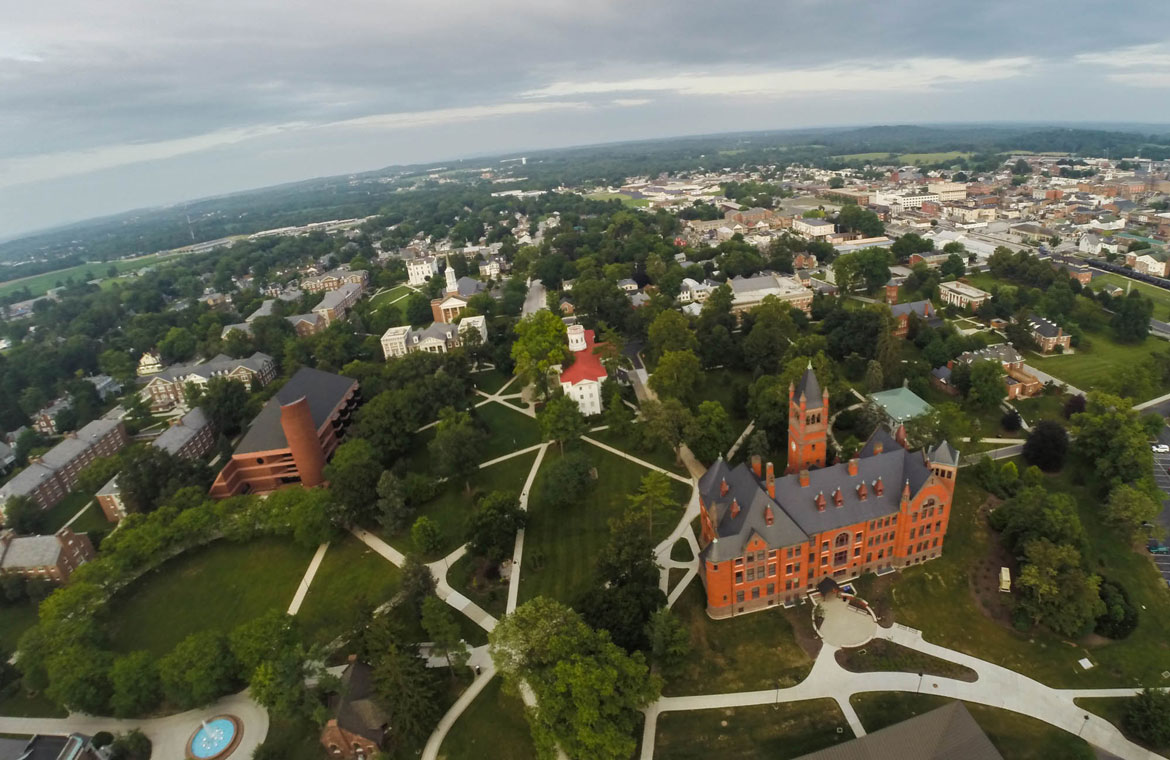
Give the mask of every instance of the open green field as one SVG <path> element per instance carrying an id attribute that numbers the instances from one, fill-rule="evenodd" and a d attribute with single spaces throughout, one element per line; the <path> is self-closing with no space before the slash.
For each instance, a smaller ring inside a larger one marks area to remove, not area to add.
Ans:
<path id="1" fill-rule="evenodd" d="M 514 379 L 514 375 L 509 375 L 495 369 L 490 369 L 479 372 L 473 373 L 472 378 L 474 384 L 477 389 L 489 394 L 494 393 L 500 390 L 509 382 Z M 520 385 L 511 387 L 510 392 L 520 392 Z"/>
<path id="2" fill-rule="evenodd" d="M 1170 597 L 1147 555 L 1135 549 L 1103 522 L 1098 502 L 1085 487 L 1073 484 L 1073 473 L 1086 471 L 1084 466 L 1071 460 L 1062 473 L 1045 476 L 1045 489 L 1073 495 L 1088 538 L 1086 561 L 1096 573 L 1123 584 L 1140 615 L 1137 630 L 1126 639 L 1114 642 L 1095 638 L 1073 642 L 1039 628 L 1022 634 L 1005 622 L 997 622 L 983 612 L 970 587 L 973 576 L 996 572 L 999 562 L 989 563 L 995 538 L 979 508 L 988 496 L 968 477 L 959 477 L 945 547 L 941 558 L 904 570 L 887 590 L 869 594 L 872 575 L 861 580 L 862 594 L 879 608 L 890 607 L 897 622 L 922 630 L 926 640 L 979 657 L 1017 671 L 1053 687 L 1080 688 L 1161 685 L 1167 655 L 1165 631 L 1170 629 Z M 1085 671 L 1076 662 L 1086 656 L 1097 666 Z"/>
<path id="3" fill-rule="evenodd" d="M 70 493 L 60 502 L 50 509 L 43 513 L 44 523 L 42 529 L 42 533 L 54 533 L 62 527 L 88 504 L 93 498 L 93 494 L 77 491 Z"/>
<path id="4" fill-rule="evenodd" d="M 875 639 L 868 642 L 862 647 L 838 650 L 835 655 L 838 663 L 847 670 L 858 673 L 877 672 L 905 672 L 923 674 L 973 682 L 979 677 L 975 671 L 963 665 L 929 655 L 884 639 Z"/>
<path id="5" fill-rule="evenodd" d="M 489 758 L 505 756 L 511 760 L 536 760 L 537 755 L 524 714 L 524 707 L 520 698 L 504 691 L 501 677 L 495 677 L 484 689 L 450 729 L 439 751 L 439 760 L 485 760 Z"/>
<path id="6" fill-rule="evenodd" d="M 37 622 L 37 607 L 33 602 L 26 601 L 21 603 L 0 605 L 0 650 L 6 657 L 11 655 L 15 650 L 20 636 Z"/>
<path id="7" fill-rule="evenodd" d="M 836 702 L 829 698 L 758 706 L 663 713 L 658 718 L 654 756 L 656 760 L 709 760 L 714 757 L 723 760 L 782 760 L 794 758 L 851 740 L 854 736 Z"/>
<path id="8" fill-rule="evenodd" d="M 1088 743 L 1072 734 L 1036 719 L 1006 710 L 970 703 L 965 703 L 972 716 L 1006 760 L 1090 760 L 1096 756 Z M 953 701 L 936 695 L 878 692 L 852 695 L 850 701 L 867 732 L 873 732 L 940 707 Z"/>
<path id="9" fill-rule="evenodd" d="M 706 597 L 701 582 L 696 579 L 691 582 L 672 608 L 690 634 L 691 654 L 677 676 L 666 680 L 663 693 L 670 696 L 746 691 L 795 685 L 805 678 L 811 669 L 813 661 L 797 642 L 791 616 L 809 616 L 809 607 L 798 606 L 791 610 L 771 609 L 721 620 L 711 620 L 706 613 Z"/>
<path id="10" fill-rule="evenodd" d="M 1148 748 L 1164 756 L 1170 753 L 1170 746 L 1152 746 L 1139 740 L 1124 730 L 1123 725 L 1124 716 L 1129 709 L 1135 698 L 1128 697 L 1120 698 L 1082 698 L 1074 700 L 1077 705 L 1090 712 L 1104 718 L 1117 727 L 1132 741 Z"/>
<path id="11" fill-rule="evenodd" d="M 480 451 L 481 461 L 487 461 L 511 452 L 533 446 L 541 441 L 540 427 L 535 419 L 497 402 L 492 402 L 475 408 L 475 413 L 489 428 L 489 437 Z"/>
<path id="12" fill-rule="evenodd" d="M 297 614 L 297 621 L 309 642 L 325 644 L 352 628 L 368 616 L 369 610 L 392 598 L 399 588 L 400 570 L 350 534 L 346 534 L 341 540 L 331 543 Z"/>
<path id="13" fill-rule="evenodd" d="M 834 158 L 849 161 L 884 161 L 888 160 L 892 162 L 896 161 L 898 155 L 887 152 L 866 152 L 864 153 L 845 154 L 832 157 Z"/>
<path id="14" fill-rule="evenodd" d="M 1120 287 L 1127 290 L 1132 287 L 1151 299 L 1155 303 L 1154 318 L 1164 321 L 1170 316 L 1170 291 L 1147 283 L 1132 279 L 1113 273 L 1099 273 L 1095 271 L 1091 286 L 1095 291 L 1100 291 L 1103 285 L 1110 285 Z"/>
<path id="15" fill-rule="evenodd" d="M 650 206 L 650 200 L 642 198 L 636 199 L 621 193 L 595 192 L 585 195 L 586 198 L 597 200 L 611 200 L 615 199 L 620 200 L 625 206 L 642 208 Z"/>
<path id="16" fill-rule="evenodd" d="M 479 558 L 466 554 L 448 568 L 446 577 L 447 583 L 490 614 L 498 618 L 502 617 L 506 611 L 508 584 L 498 578 L 480 578 L 476 572 L 480 562 Z"/>
<path id="17" fill-rule="evenodd" d="M 139 258 L 84 264 L 7 282 L 0 283 L 0 297 L 28 286 L 33 298 L 43 295 L 50 289 L 56 287 L 71 278 L 76 282 L 81 282 L 96 278 L 105 278 L 110 266 L 115 266 L 120 273 L 135 271 L 143 267 L 154 265 L 166 260 L 176 258 L 179 254 L 164 255 L 160 254 L 151 254 Z"/>
<path id="18" fill-rule="evenodd" d="M 371 300 L 371 305 L 374 309 L 378 309 L 384 305 L 392 303 L 401 298 L 405 298 L 415 290 L 405 284 L 401 284 L 374 296 Z"/>
<path id="19" fill-rule="evenodd" d="M 1154 353 L 1165 352 L 1169 343 L 1154 337 L 1147 337 L 1142 343 L 1134 344 L 1116 343 L 1106 332 L 1087 333 L 1073 354 L 1040 356 L 1032 353 L 1026 358 L 1029 364 L 1085 391 L 1107 386 L 1126 367 L 1142 364 Z M 1148 399 L 1136 398 L 1140 402 Z"/>
<path id="20" fill-rule="evenodd" d="M 22 689 L 18 689 L 14 694 L 6 699 L 0 700 L 0 716 L 39 718 L 68 718 L 68 711 L 53 702 L 44 696 L 39 694 L 35 696 L 28 694 Z"/>
<path id="21" fill-rule="evenodd" d="M 120 591 L 110 602 L 109 627 L 112 648 L 122 652 L 146 650 L 157 656 L 164 655 L 189 634 L 206 630 L 229 632 L 235 627 L 272 609 L 286 610 L 314 552 L 281 539 L 272 538 L 240 543 L 220 541 L 178 556 Z"/>
<path id="22" fill-rule="evenodd" d="M 537 453 L 530 452 L 479 470 L 470 478 L 471 492 L 467 491 L 464 483 L 446 483 L 438 497 L 423 505 L 417 516 L 426 516 L 436 523 L 441 535 L 440 547 L 435 553 L 422 555 L 428 562 L 440 558 L 464 543 L 467 517 L 473 509 L 478 496 L 496 490 L 509 491 L 519 495 Z M 418 553 L 408 529 L 396 534 L 382 532 L 382 538 L 404 553 Z"/>
<path id="23" fill-rule="evenodd" d="M 594 431 L 587 433 L 587 437 L 617 449 L 669 471 L 682 475 L 687 476 L 686 467 L 680 463 L 676 454 L 661 442 L 655 441 L 653 446 L 648 448 L 641 439 L 640 431 L 636 427 L 629 438 L 619 436 L 608 430 Z M 628 440 L 637 437 L 637 441 Z"/>
<path id="24" fill-rule="evenodd" d="M 569 604 L 592 585 L 594 559 L 609 540 L 608 521 L 628 509 L 630 495 L 637 492 L 642 478 L 649 470 L 635 463 L 583 442 L 580 448 L 594 465 L 599 477 L 579 504 L 560 510 L 550 505 L 546 493 L 548 489 L 557 487 L 548 481 L 549 465 L 561 455 L 556 447 L 549 447 L 530 496 L 526 531 L 524 571 L 521 578 L 520 602 L 543 595 Z M 664 539 L 676 525 L 691 490 L 680 482 L 672 480 L 678 506 L 668 512 L 654 515 L 654 541 Z"/>

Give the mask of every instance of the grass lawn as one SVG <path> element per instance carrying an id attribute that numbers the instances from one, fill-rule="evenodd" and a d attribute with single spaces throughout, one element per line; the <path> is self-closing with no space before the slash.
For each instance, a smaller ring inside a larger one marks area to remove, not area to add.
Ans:
<path id="1" fill-rule="evenodd" d="M 1155 305 L 1154 318 L 1164 321 L 1170 313 L 1170 291 L 1150 284 L 1112 273 L 1099 273 L 1095 271 L 1091 284 L 1094 291 L 1101 291 L 1104 285 L 1116 286 L 1127 290 L 1131 288 L 1136 289 L 1153 301 Z"/>
<path id="2" fill-rule="evenodd" d="M 76 521 L 71 524 L 70 528 L 77 533 L 89 533 L 92 539 L 95 534 L 104 535 L 112 531 L 115 525 L 107 520 L 103 511 L 95 500 Z"/>
<path id="3" fill-rule="evenodd" d="M 553 485 L 547 481 L 548 465 L 561 455 L 555 447 L 549 448 L 529 501 L 529 518 L 526 530 L 525 558 L 520 589 L 520 602 L 542 595 L 570 604 L 592 584 L 594 559 L 609 540 L 608 521 L 628 508 L 628 496 L 637 492 L 642 477 L 650 470 L 591 445 L 583 444 L 581 449 L 597 469 L 599 478 L 580 503 L 560 511 L 549 505 L 544 492 Z M 664 539 L 675 527 L 691 491 L 685 484 L 671 480 L 678 506 L 668 512 L 655 515 L 654 526 L 655 542 Z"/>
<path id="4" fill-rule="evenodd" d="M 1043 395 L 1034 398 L 1020 399 L 1011 402 L 1020 413 L 1023 419 L 1033 426 L 1041 420 L 1056 420 L 1064 423 L 1063 408 L 1068 395 Z M 1023 431 L 1018 431 L 1016 435 L 1024 435 Z"/>
<path id="5" fill-rule="evenodd" d="M 358 624 L 370 609 L 390 599 L 398 591 L 400 570 L 348 533 L 342 540 L 331 543 L 297 615 L 297 620 L 308 641 L 325 644 Z"/>
<path id="6" fill-rule="evenodd" d="M 587 437 L 612 447 L 664 469 L 684 476 L 688 475 L 685 467 L 678 460 L 677 455 L 661 442 L 656 442 L 653 448 L 647 449 L 642 441 L 634 441 L 618 436 L 609 429 L 587 433 Z"/>
<path id="7" fill-rule="evenodd" d="M 685 562 L 694 559 L 693 552 L 688 542 L 685 539 L 681 538 L 675 542 L 671 549 L 670 558 L 673 560 Z"/>
<path id="8" fill-rule="evenodd" d="M 439 751 L 439 760 L 483 760 L 487 758 L 505 756 L 511 760 L 536 760 L 536 753 L 525 716 L 523 703 L 518 697 L 505 693 L 502 687 L 502 679 L 497 677 L 490 682 L 450 729 Z"/>
<path id="9" fill-rule="evenodd" d="M 32 602 L 26 601 L 16 604 L 6 604 L 0 607 L 0 651 L 10 655 L 15 649 L 21 635 L 37 622 L 37 605 Z"/>
<path id="10" fill-rule="evenodd" d="M 326 755 L 325 749 L 320 742 L 320 731 L 312 721 L 307 719 L 291 719 L 273 715 L 270 719 L 269 730 L 264 742 L 264 747 L 273 747 L 275 750 L 271 757 L 279 757 L 283 760 L 322 760 Z"/>
<path id="11" fill-rule="evenodd" d="M 1116 376 L 1120 368 L 1142 364 L 1155 352 L 1164 352 L 1167 346 L 1165 341 L 1149 336 L 1141 344 L 1123 344 L 1115 342 L 1106 332 L 1087 332 L 1074 354 L 1039 356 L 1031 353 L 1027 359 L 1029 364 L 1085 391 L 1105 386 Z M 1134 400 L 1143 401 L 1147 399 L 1140 398 Z"/>
<path id="12" fill-rule="evenodd" d="M 690 633 L 691 654 L 678 676 L 667 680 L 663 692 L 670 696 L 755 690 L 795 685 L 806 677 L 812 666 L 812 660 L 798 643 L 790 616 L 808 616 L 808 607 L 799 606 L 790 611 L 768 610 L 721 620 L 711 620 L 706 613 L 706 599 L 702 584 L 695 579 L 686 589 L 672 608 Z"/>
<path id="13" fill-rule="evenodd" d="M 587 194 L 586 198 L 598 200 L 611 200 L 615 199 L 619 200 L 625 205 L 631 207 L 648 207 L 650 203 L 649 199 L 641 198 L 634 198 L 630 196 L 619 193 L 599 192 Z"/>
<path id="14" fill-rule="evenodd" d="M 714 757 L 723 760 L 780 760 L 794 758 L 851 740 L 854 736 L 836 702 L 830 699 L 820 699 L 759 706 L 662 713 L 658 718 L 654 757 L 658 760 L 707 760 Z"/>
<path id="15" fill-rule="evenodd" d="M 494 490 L 513 491 L 518 497 L 537 453 L 531 452 L 479 470 L 471 478 L 471 493 L 467 492 L 464 483 L 446 483 L 438 496 L 423 506 L 418 512 L 418 516 L 425 515 L 437 524 L 441 537 L 439 549 L 433 553 L 423 555 L 425 560 L 430 561 L 440 558 L 458 547 L 464 542 L 467 517 L 474 508 L 478 496 Z M 396 534 L 381 532 L 382 537 L 405 554 L 417 552 L 408 529 Z"/>
<path id="16" fill-rule="evenodd" d="M 1046 476 L 1045 487 L 1051 491 L 1069 493 L 1075 497 L 1088 539 L 1086 557 L 1089 567 L 1104 577 L 1123 583 L 1134 605 L 1140 610 L 1139 626 L 1129 638 L 1114 642 L 1077 643 L 1039 629 L 1022 634 L 984 615 L 971 589 L 971 578 L 987 560 L 993 538 L 984 518 L 976 511 L 987 495 L 968 477 L 959 477 L 944 553 L 939 559 L 902 571 L 887 594 L 896 621 L 923 630 L 926 640 L 965 652 L 1026 674 L 1056 688 L 1162 685 L 1161 677 L 1170 649 L 1164 633 L 1170 629 L 1170 602 L 1164 584 L 1145 554 L 1135 550 L 1102 522 L 1097 502 L 1085 488 L 1073 484 L 1071 474 L 1085 469 L 1070 461 L 1064 473 Z M 1076 661 L 1086 656 L 1097 666 L 1085 672 Z"/>
<path id="17" fill-rule="evenodd" d="M 189 634 L 206 630 L 229 632 L 235 627 L 272 609 L 286 610 L 314 552 L 285 540 L 272 538 L 243 543 L 223 541 L 180 555 L 122 590 L 111 602 L 108 626 L 113 649 L 123 652 L 146 650 L 157 656 L 164 655 Z"/>
<path id="18" fill-rule="evenodd" d="M 60 503 L 43 513 L 44 521 L 42 532 L 48 534 L 54 533 L 67 523 L 70 519 L 85 507 L 93 498 L 93 494 L 75 491 L 67 495 Z"/>
<path id="19" fill-rule="evenodd" d="M 541 442 L 541 433 L 539 425 L 535 419 L 501 404 L 493 402 L 476 408 L 475 413 L 489 428 L 489 436 L 481 450 L 482 461 L 486 461 Z"/>
<path id="20" fill-rule="evenodd" d="M 371 299 L 371 305 L 375 310 L 400 298 L 407 296 L 415 291 L 406 284 L 400 284 L 376 296 Z"/>
<path id="21" fill-rule="evenodd" d="M 505 614 L 507 601 L 508 584 L 497 578 L 492 579 L 480 578 L 476 572 L 479 560 L 470 555 L 466 555 L 448 568 L 446 579 L 448 584 L 493 616 L 500 618 Z"/>
<path id="22" fill-rule="evenodd" d="M 151 254 L 139 258 L 124 260 L 90 263 L 44 273 L 0 284 L 0 297 L 28 286 L 33 297 L 44 295 L 48 290 L 64 283 L 70 277 L 76 282 L 88 281 L 89 279 L 106 277 L 110 266 L 115 266 L 120 273 L 135 271 L 144 267 L 157 264 L 165 260 L 175 258 L 177 254 L 167 255 Z"/>
<path id="23" fill-rule="evenodd" d="M 513 375 L 509 375 L 495 369 L 491 369 L 478 372 L 476 372 L 471 375 L 476 388 L 487 393 L 494 393 L 501 389 L 510 381 L 515 378 Z M 520 386 L 516 385 L 512 390 L 518 391 Z"/>
<path id="24" fill-rule="evenodd" d="M 696 397 L 701 401 L 713 400 L 721 404 L 730 417 L 733 429 L 737 437 L 743 431 L 749 421 L 746 411 L 748 396 L 748 388 L 751 383 L 751 376 L 750 372 L 725 369 L 706 370 L 700 377 Z"/>
<path id="25" fill-rule="evenodd" d="M 22 690 L 18 689 L 16 693 L 10 697 L 0 701 L 0 716 L 39 718 L 64 718 L 68 716 L 68 711 L 52 702 L 42 695 L 30 696 Z"/>
<path id="26" fill-rule="evenodd" d="M 973 682 L 977 680 L 977 674 L 968 667 L 932 656 L 883 639 L 874 639 L 862 647 L 838 650 L 836 654 L 837 662 L 847 670 L 858 673 L 891 671 L 918 673 Z"/>
<path id="27" fill-rule="evenodd" d="M 932 164 L 947 161 L 954 161 L 960 158 L 969 158 L 973 153 L 960 151 L 948 151 L 946 152 L 910 153 L 901 154 L 898 158 L 900 163 L 905 164 Z"/>
<path id="28" fill-rule="evenodd" d="M 1006 710 L 966 702 L 968 710 L 1006 760 L 1090 760 L 1096 756 L 1088 743 L 1072 734 L 1036 719 Z M 850 701 L 867 732 L 873 732 L 944 705 L 952 701 L 935 695 L 880 692 L 852 695 Z"/>
<path id="29" fill-rule="evenodd" d="M 1120 698 L 1082 698 L 1074 700 L 1077 705 L 1090 712 L 1106 719 L 1124 733 L 1127 738 L 1162 755 L 1170 754 L 1170 745 L 1158 747 L 1139 740 L 1123 729 L 1123 719 L 1130 706 L 1135 698 L 1128 697 Z"/>

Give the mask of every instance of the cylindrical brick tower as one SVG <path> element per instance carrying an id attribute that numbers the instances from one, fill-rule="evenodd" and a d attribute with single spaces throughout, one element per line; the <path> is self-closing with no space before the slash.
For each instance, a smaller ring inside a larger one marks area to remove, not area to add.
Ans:
<path id="1" fill-rule="evenodd" d="M 304 396 L 295 401 L 281 406 L 281 424 L 302 483 L 305 487 L 313 487 L 323 483 L 323 469 L 325 465 L 325 454 L 313 421 L 308 401 Z"/>

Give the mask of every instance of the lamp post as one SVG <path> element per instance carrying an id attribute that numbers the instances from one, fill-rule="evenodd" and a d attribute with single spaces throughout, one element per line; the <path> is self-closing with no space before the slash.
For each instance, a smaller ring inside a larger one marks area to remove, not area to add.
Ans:
<path id="1" fill-rule="evenodd" d="M 1085 726 L 1086 726 L 1090 716 L 1086 713 L 1083 717 L 1083 721 L 1079 730 L 1078 731 L 1078 737 L 1080 737 L 1082 733 Z"/>
<path id="2" fill-rule="evenodd" d="M 918 673 L 919 679 L 918 685 L 916 690 L 916 694 L 919 694 L 921 690 L 922 680 L 924 675 L 923 671 Z"/>

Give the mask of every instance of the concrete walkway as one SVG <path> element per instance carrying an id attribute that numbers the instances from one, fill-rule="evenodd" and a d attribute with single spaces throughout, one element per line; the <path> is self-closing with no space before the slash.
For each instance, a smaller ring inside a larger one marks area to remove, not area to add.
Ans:
<path id="1" fill-rule="evenodd" d="M 691 484 L 691 480 L 675 473 L 624 452 L 587 436 L 582 436 L 581 440 L 593 445 L 606 451 L 640 465 L 648 469 L 660 472 L 676 480 L 684 483 Z"/>
<path id="2" fill-rule="evenodd" d="M 296 591 L 287 611 L 287 615 L 294 616 L 298 613 L 313 580 L 320 566 L 329 546 L 329 542 L 325 542 L 318 547 Z"/>
<path id="3" fill-rule="evenodd" d="M 66 718 L 54 719 L 15 717 L 0 717 L 0 733 L 13 734 L 66 734 L 76 731 L 90 736 L 104 730 L 119 734 L 138 728 L 152 741 L 152 757 L 161 760 L 182 760 L 186 755 L 186 744 L 203 719 L 221 714 L 230 714 L 239 718 L 244 726 L 240 743 L 233 753 L 233 758 L 249 758 L 267 735 L 269 724 L 268 711 L 252 700 L 246 691 L 224 698 L 206 707 L 153 719 L 131 720 L 97 717 L 75 713 Z"/>
<path id="4" fill-rule="evenodd" d="M 524 528 L 517 532 L 514 546 L 506 609 L 506 614 L 514 611 L 518 604 L 518 598 L 521 563 L 524 546 Z M 521 510 L 527 512 L 529 498 L 535 478 L 549 445 L 548 443 L 542 444 L 524 485 L 521 493 L 519 502 Z"/>

